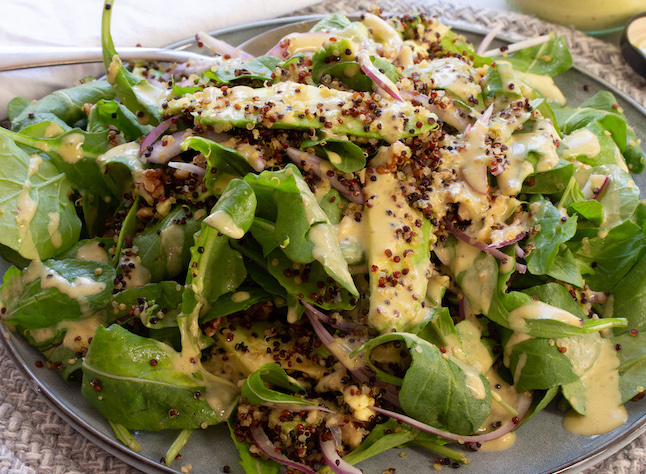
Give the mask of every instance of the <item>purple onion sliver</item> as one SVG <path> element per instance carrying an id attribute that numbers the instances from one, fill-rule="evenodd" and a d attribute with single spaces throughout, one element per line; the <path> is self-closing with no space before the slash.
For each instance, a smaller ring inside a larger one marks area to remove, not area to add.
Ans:
<path id="1" fill-rule="evenodd" d="M 196 35 L 196 40 L 202 43 L 214 52 L 223 56 L 227 56 L 231 58 L 239 58 L 243 60 L 253 59 L 255 56 L 252 55 L 223 41 L 210 36 L 208 33 L 200 31 Z"/>
<path id="2" fill-rule="evenodd" d="M 184 171 L 190 172 L 199 176 L 205 176 L 206 170 L 196 165 L 190 163 L 178 162 L 169 162 L 168 165 L 169 167 Z"/>
<path id="3" fill-rule="evenodd" d="M 474 443 L 481 443 L 497 439 L 513 431 L 526 415 L 531 405 L 532 397 L 528 395 L 521 394 L 517 408 L 518 415 L 516 424 L 513 419 L 508 421 L 496 430 L 480 435 L 473 435 L 465 436 L 438 429 L 402 414 L 394 412 L 375 406 L 370 408 L 376 412 L 385 415 L 402 422 L 422 431 L 462 444 L 467 442 Z"/>
<path id="4" fill-rule="evenodd" d="M 252 426 L 250 429 L 250 433 L 253 440 L 257 447 L 269 458 L 277 462 L 292 468 L 297 469 L 306 474 L 317 474 L 309 467 L 294 461 L 282 454 L 276 453 L 274 445 L 260 426 Z"/>
<path id="5" fill-rule="evenodd" d="M 377 69 L 372 62 L 367 51 L 363 49 L 357 56 L 358 62 L 363 72 L 374 81 L 377 86 L 381 88 L 394 99 L 403 103 L 403 100 L 396 85 L 386 76 Z"/>
<path id="6" fill-rule="evenodd" d="M 331 187 L 335 189 L 349 200 L 357 204 L 364 205 L 364 199 L 363 193 L 359 192 L 357 195 L 347 187 L 339 181 L 336 173 L 330 177 L 322 170 L 321 165 L 324 160 L 317 156 L 297 149 L 293 147 L 289 147 L 286 151 L 287 157 L 300 168 L 313 173 L 321 179 L 329 181 Z"/>
<path id="7" fill-rule="evenodd" d="M 527 270 L 527 266 L 524 264 L 516 262 L 515 268 L 518 273 L 525 274 Z"/>
<path id="8" fill-rule="evenodd" d="M 594 193 L 594 199 L 597 200 L 598 200 L 599 197 L 609 184 L 610 178 L 609 176 L 605 176 L 605 178 L 602 184 L 596 193 Z"/>
<path id="9" fill-rule="evenodd" d="M 505 263 L 511 257 L 498 249 L 499 248 L 493 248 L 473 239 L 452 225 L 449 221 L 445 220 L 444 223 L 447 230 L 457 238 L 472 246 L 477 248 L 484 252 L 489 254 L 501 260 Z"/>
<path id="10" fill-rule="evenodd" d="M 327 466 L 335 472 L 335 474 L 363 474 L 363 471 L 349 464 L 341 458 L 336 449 L 336 442 L 332 439 L 328 440 L 324 440 L 322 434 L 320 437 L 320 447 Z"/>
<path id="11" fill-rule="evenodd" d="M 517 242 L 514 249 L 516 257 L 521 258 L 525 257 L 525 252 L 520 246 Z"/>
<path id="12" fill-rule="evenodd" d="M 513 239 L 486 246 L 487 249 L 500 248 L 508 246 L 516 243 L 523 239 L 526 235 L 526 234 L 525 230 L 516 235 Z M 523 253 L 521 249 L 521 257 L 524 256 L 524 251 Z M 517 250 L 516 253 L 518 253 Z"/>
<path id="13" fill-rule="evenodd" d="M 353 323 L 338 323 L 332 318 L 328 315 L 320 311 L 306 301 L 302 301 L 302 304 L 310 311 L 319 319 L 329 325 L 335 328 L 352 334 L 353 333 L 359 331 L 365 331 L 365 327 L 361 325 Z"/>
<path id="14" fill-rule="evenodd" d="M 171 125 L 180 115 L 176 115 L 167 119 L 163 121 L 158 125 L 149 133 L 145 136 L 141 143 L 139 152 L 140 156 L 143 155 L 147 148 L 155 142 Z"/>
<path id="15" fill-rule="evenodd" d="M 491 29 L 483 39 L 477 49 L 475 54 L 481 55 L 485 52 L 488 47 L 496 36 L 501 30 L 503 27 L 503 23 L 499 22 Z"/>

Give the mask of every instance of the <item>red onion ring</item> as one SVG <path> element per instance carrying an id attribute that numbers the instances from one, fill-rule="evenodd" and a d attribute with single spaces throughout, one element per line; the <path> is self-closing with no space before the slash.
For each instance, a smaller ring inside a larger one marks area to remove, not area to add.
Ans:
<path id="1" fill-rule="evenodd" d="M 429 97 L 416 91 L 399 90 L 400 96 L 412 102 L 418 102 L 438 117 L 442 121 L 453 127 L 458 131 L 463 132 L 469 128 L 471 124 L 465 117 L 459 114 L 457 109 L 444 109 L 429 101 Z"/>
<path id="2" fill-rule="evenodd" d="M 499 22 L 491 29 L 483 39 L 477 49 L 475 54 L 481 55 L 485 52 L 487 48 L 491 43 L 498 33 L 502 30 L 503 26 L 504 26 L 502 22 Z"/>
<path id="3" fill-rule="evenodd" d="M 253 440 L 257 447 L 269 458 L 275 461 L 292 468 L 297 469 L 305 474 L 316 474 L 314 470 L 307 466 L 292 460 L 281 453 L 276 453 L 276 448 L 260 425 L 250 427 L 250 433 Z"/>

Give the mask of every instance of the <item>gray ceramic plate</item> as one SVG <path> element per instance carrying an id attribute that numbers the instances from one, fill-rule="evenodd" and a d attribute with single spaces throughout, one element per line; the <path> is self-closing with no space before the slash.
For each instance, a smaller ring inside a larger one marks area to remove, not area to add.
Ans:
<path id="1" fill-rule="evenodd" d="M 109 425 L 83 398 L 77 385 L 65 383 L 54 371 L 36 368 L 35 362 L 43 357 L 19 337 L 0 326 L 4 336 L 0 338 L 11 358 L 34 387 L 57 412 L 79 432 L 112 454 L 138 469 L 151 473 L 178 472 L 183 465 L 192 464 L 192 473 L 222 472 L 223 466 L 231 466 L 231 472 L 244 472 L 237 464 L 237 454 L 224 425 L 195 432 L 182 452 L 182 459 L 174 462 L 171 470 L 158 462 L 176 436 L 177 432 L 137 432 L 133 434 L 143 448 L 139 453 L 130 452 L 116 440 Z M 561 415 L 551 406 L 518 431 L 516 444 L 506 452 L 468 453 L 472 464 L 459 468 L 462 473 L 495 474 L 506 472 L 520 474 L 575 472 L 592 465 L 613 454 L 646 431 L 646 401 L 639 403 L 628 402 L 629 421 L 613 432 L 601 436 L 583 437 L 569 434 L 561 426 Z M 600 90 L 609 90 L 615 93 L 630 122 L 638 127 L 637 134 L 646 143 L 646 110 L 626 95 L 616 90 L 612 86 L 580 69 L 575 68 L 555 79 L 572 104 L 577 104 Z M 276 29 L 275 33 L 260 43 L 256 42 L 246 47 L 251 53 L 261 54 L 276 43 L 287 32 L 307 29 L 314 17 L 299 17 L 268 21 L 219 31 L 212 34 L 232 44 L 240 44 L 255 36 Z M 407 474 L 432 471 L 435 455 L 424 449 L 406 449 L 407 457 L 401 457 L 402 450 L 392 450 L 359 465 L 367 473 L 380 473 L 393 466 L 398 473 Z M 484 35 L 480 31 L 455 28 L 477 44 Z M 194 42 L 188 40 L 171 46 L 186 49 L 196 48 Z M 642 176 L 635 179 L 642 190 L 646 190 L 646 179 Z M 0 260 L 0 274 L 4 274 L 9 264 Z"/>

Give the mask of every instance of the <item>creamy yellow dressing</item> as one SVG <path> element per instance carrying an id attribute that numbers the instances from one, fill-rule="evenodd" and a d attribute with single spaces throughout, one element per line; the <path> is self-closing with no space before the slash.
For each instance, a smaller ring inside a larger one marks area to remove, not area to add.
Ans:
<path id="1" fill-rule="evenodd" d="M 617 370 L 620 363 L 614 347 L 610 340 L 600 338 L 601 353 L 595 364 L 580 378 L 585 388 L 585 395 L 586 415 L 580 415 L 572 410 L 565 414 L 563 421 L 564 428 L 574 434 L 589 436 L 602 434 L 614 430 L 626 422 L 628 417 L 625 407 L 621 404 L 622 400 L 619 388 L 619 374 Z"/>
<path id="2" fill-rule="evenodd" d="M 601 152 L 601 148 L 598 138 L 591 132 L 585 128 L 581 128 L 568 135 L 564 136 L 561 141 L 561 145 L 563 146 L 563 151 L 562 153 L 564 158 L 574 158 L 578 156 L 584 156 L 588 158 L 594 158 Z"/>
<path id="3" fill-rule="evenodd" d="M 74 164 L 84 157 L 84 153 L 82 147 L 85 139 L 83 135 L 79 133 L 71 133 L 63 138 L 60 146 L 58 150 L 58 153 L 65 162 L 69 164 Z"/>
<path id="4" fill-rule="evenodd" d="M 509 323 L 512 330 L 518 333 L 527 333 L 528 329 L 526 320 L 548 319 L 553 320 L 575 327 L 582 327 L 583 323 L 582 319 L 564 310 L 539 301 L 532 301 L 521 306 L 511 311 L 508 318 Z"/>
<path id="5" fill-rule="evenodd" d="M 244 230 L 237 226 L 231 215 L 222 210 L 217 210 L 205 218 L 203 222 L 216 229 L 223 234 L 235 239 L 239 239 L 243 237 L 245 233 Z"/>
<path id="6" fill-rule="evenodd" d="M 81 260 L 100 261 L 98 262 L 108 263 L 109 259 L 108 254 L 104 247 L 100 246 L 98 242 L 90 241 L 78 248 L 75 257 L 76 259 Z"/>

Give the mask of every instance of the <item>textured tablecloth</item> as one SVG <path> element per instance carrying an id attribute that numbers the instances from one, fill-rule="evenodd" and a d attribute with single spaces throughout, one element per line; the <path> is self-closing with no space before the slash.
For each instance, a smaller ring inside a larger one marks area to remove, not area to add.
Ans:
<path id="1" fill-rule="evenodd" d="M 138 472 L 93 444 L 77 433 L 49 408 L 13 365 L 4 350 L 0 347 L 0 474 L 37 473 L 122 474 Z M 504 23 L 503 33 L 517 39 L 538 35 L 550 29 L 566 36 L 576 63 L 612 84 L 646 106 L 646 81 L 631 71 L 624 63 L 616 47 L 612 45 L 563 27 L 549 26 L 540 21 L 510 12 L 500 15 L 495 12 L 439 3 L 434 1 L 420 2 L 413 0 L 406 3 L 385 1 L 380 3 L 384 11 L 400 12 L 423 11 L 436 14 L 449 23 L 477 25 L 487 29 L 499 22 Z M 585 472 L 589 474 L 629 473 L 633 474 L 646 472 L 646 435 L 643 435 L 619 452 Z M 306 14 L 336 11 L 352 12 L 369 6 L 372 1 L 354 1 L 326 2 L 294 14 Z"/>

